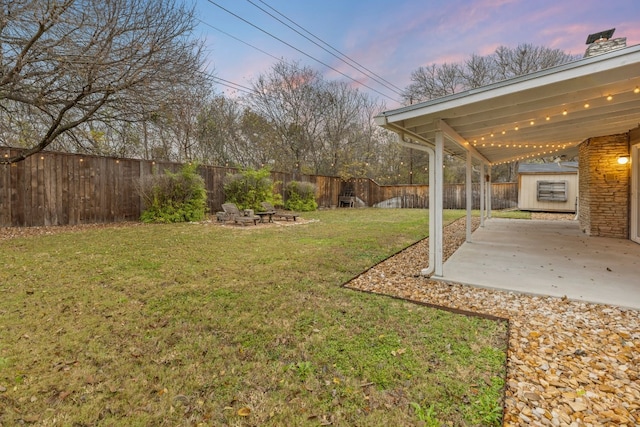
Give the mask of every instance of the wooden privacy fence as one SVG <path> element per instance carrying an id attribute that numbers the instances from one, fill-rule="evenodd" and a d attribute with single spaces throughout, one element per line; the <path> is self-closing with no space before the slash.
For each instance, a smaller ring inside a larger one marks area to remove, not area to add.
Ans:
<path id="1" fill-rule="evenodd" d="M 136 187 L 141 177 L 166 171 L 177 172 L 182 166 L 177 163 L 80 155 L 63 153 L 44 152 L 32 156 L 21 162 L 9 165 L 0 165 L 0 227 L 26 226 L 70 225 L 92 223 L 105 223 L 138 220 L 144 208 Z M 316 185 L 316 200 L 319 206 L 328 208 L 338 206 L 339 196 L 347 194 L 357 197 L 361 203 L 367 206 L 418 208 L 428 208 L 428 185 L 416 185 L 379 186 L 375 181 L 365 178 L 345 181 L 338 177 L 314 175 L 301 175 L 273 172 L 272 177 L 278 184 L 277 189 L 285 198 L 284 187 L 293 180 L 310 182 Z M 198 170 L 204 180 L 208 195 L 208 209 L 213 213 L 220 210 L 225 200 L 223 186 L 224 176 L 238 171 L 234 168 L 201 166 Z M 517 183 L 492 184 L 492 208 L 497 209 L 517 207 Z M 465 185 L 446 185 L 444 193 L 444 207 L 448 209 L 461 209 L 466 206 Z M 479 184 L 473 184 L 473 209 L 479 208 Z M 0 156 L 9 157 L 17 154 L 18 150 L 0 147 Z"/>
<path id="2" fill-rule="evenodd" d="M 351 185 L 354 190 L 354 194 L 362 200 L 369 206 L 411 208 L 428 208 L 429 185 L 396 185 L 382 186 L 369 179 L 354 179 L 347 186 Z M 508 209 L 517 207 L 518 195 L 517 183 L 491 183 L 492 200 L 492 209 Z M 443 190 L 443 209 L 464 209 L 466 205 L 466 184 L 445 184 Z M 472 209 L 480 209 L 480 183 L 472 183 Z"/>

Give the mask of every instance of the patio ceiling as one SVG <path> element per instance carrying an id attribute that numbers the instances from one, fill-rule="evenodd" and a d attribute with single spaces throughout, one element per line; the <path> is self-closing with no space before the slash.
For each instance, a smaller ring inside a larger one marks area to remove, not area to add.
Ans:
<path id="1" fill-rule="evenodd" d="M 445 152 L 456 155 L 462 155 L 469 151 L 483 161 L 493 164 L 549 156 L 577 153 L 577 146 L 587 138 L 627 132 L 640 124 L 640 45 L 635 45 L 527 75 L 448 96 L 381 113 L 375 119 L 377 124 L 400 134 L 418 144 L 434 146 L 436 131 L 443 130 L 445 137 Z"/>

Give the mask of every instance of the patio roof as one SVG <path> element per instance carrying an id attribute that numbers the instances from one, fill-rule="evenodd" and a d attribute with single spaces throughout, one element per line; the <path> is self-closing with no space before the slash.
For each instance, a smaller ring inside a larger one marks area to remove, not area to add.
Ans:
<path id="1" fill-rule="evenodd" d="M 444 151 L 456 155 L 465 155 L 468 151 L 485 163 L 494 164 L 540 157 L 577 153 L 577 146 L 587 138 L 628 132 L 640 123 L 640 45 L 635 45 L 475 89 L 381 113 L 375 119 L 377 124 L 405 136 L 420 145 L 434 146 L 436 132 L 443 131 L 445 136 Z"/>

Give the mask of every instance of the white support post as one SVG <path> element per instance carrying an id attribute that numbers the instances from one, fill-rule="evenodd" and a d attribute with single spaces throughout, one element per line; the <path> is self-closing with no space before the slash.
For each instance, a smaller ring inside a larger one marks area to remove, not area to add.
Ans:
<path id="1" fill-rule="evenodd" d="M 481 162 L 480 167 L 480 226 L 484 228 L 485 212 L 485 203 L 486 197 L 485 190 L 486 192 L 485 181 L 485 166 L 484 162 Z"/>
<path id="2" fill-rule="evenodd" d="M 439 277 L 443 277 L 443 171 L 444 149 L 444 131 L 438 130 L 435 134 L 435 184 L 434 222 L 435 230 L 435 235 L 430 238 L 435 238 L 435 269 L 434 276 Z"/>
<path id="3" fill-rule="evenodd" d="M 490 219 L 491 217 L 491 212 L 492 208 L 491 204 L 492 196 L 492 181 L 491 172 L 491 168 L 489 165 L 487 174 L 489 178 L 487 184 L 487 218 Z"/>
<path id="4" fill-rule="evenodd" d="M 424 145 L 419 145 L 404 141 L 404 134 L 398 134 L 398 143 L 403 146 L 427 152 L 429 159 L 429 222 L 429 253 L 428 266 L 420 271 L 422 276 L 431 276 L 435 270 L 435 257 L 436 251 L 435 246 L 436 226 L 435 217 L 436 219 L 435 185 L 436 180 L 435 153 L 432 147 Z"/>
<path id="5" fill-rule="evenodd" d="M 466 156 L 466 175 L 465 179 L 466 199 L 466 242 L 472 242 L 472 236 L 471 215 L 473 199 L 472 196 L 472 155 L 470 151 L 467 151 Z"/>
<path id="6" fill-rule="evenodd" d="M 435 214 L 435 152 L 429 147 L 424 147 L 424 150 L 428 153 L 429 161 L 429 203 L 429 254 L 428 267 L 421 270 L 421 275 L 426 276 L 430 276 L 435 270 L 435 232 L 436 228 L 434 219 L 436 215 Z"/>

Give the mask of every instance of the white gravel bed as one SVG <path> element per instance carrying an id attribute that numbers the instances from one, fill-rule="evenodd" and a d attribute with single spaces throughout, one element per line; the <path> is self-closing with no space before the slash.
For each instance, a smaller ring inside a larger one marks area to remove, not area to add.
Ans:
<path id="1" fill-rule="evenodd" d="M 385 294 L 448 308 L 475 312 L 509 319 L 510 328 L 504 420 L 504 426 L 640 426 L 640 311 L 550 297 L 543 297 L 441 282 L 420 276 L 419 272 L 428 258 L 428 238 L 379 264 L 348 283 L 347 287 L 376 293 Z M 454 252 L 465 239 L 465 220 L 461 219 L 445 228 L 445 258 Z M 478 226 L 479 219 L 474 219 L 474 228 Z"/>

